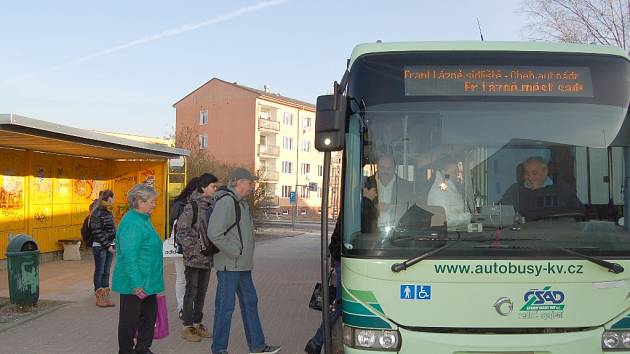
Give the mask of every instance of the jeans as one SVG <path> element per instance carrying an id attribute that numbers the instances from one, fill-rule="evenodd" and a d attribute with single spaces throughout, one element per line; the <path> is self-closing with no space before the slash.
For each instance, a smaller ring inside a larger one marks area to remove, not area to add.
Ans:
<path id="1" fill-rule="evenodd" d="M 157 314 L 157 295 L 150 295 L 143 300 L 139 299 L 136 295 L 120 294 L 120 308 L 118 328 L 118 332 L 119 354 L 147 353 L 152 343 L 154 334 L 154 330 Z M 137 341 L 134 349 L 134 338 L 137 331 Z"/>
<path id="2" fill-rule="evenodd" d="M 342 296 L 341 277 L 340 264 L 338 263 L 333 267 L 335 268 L 336 282 L 336 299 L 334 309 L 331 310 L 329 316 L 329 320 L 331 328 L 332 328 L 341 315 L 342 310 L 341 301 Z M 317 330 L 312 340 L 317 346 L 322 346 L 324 342 L 324 326 L 323 322 Z"/>
<path id="3" fill-rule="evenodd" d="M 185 267 L 183 261 L 183 257 L 173 257 L 174 264 L 176 275 L 175 286 L 175 290 L 177 306 L 177 311 L 183 310 L 183 306 L 184 300 L 186 283 L 185 272 Z"/>
<path id="4" fill-rule="evenodd" d="M 258 299 L 252 278 L 251 271 L 217 271 L 217 288 L 215 300 L 215 314 L 213 328 L 213 342 L 211 348 L 212 353 L 216 354 L 227 352 L 232 315 L 235 308 L 235 295 L 238 295 L 241 314 L 247 341 L 250 352 L 255 352 L 265 347 L 265 340 L 258 312 Z"/>
<path id="5" fill-rule="evenodd" d="M 109 283 L 110 271 L 113 255 L 104 248 L 100 246 L 93 246 L 92 248 L 94 259 L 95 264 L 95 268 L 93 277 L 94 289 L 95 291 L 100 288 L 109 288 Z"/>
<path id="6" fill-rule="evenodd" d="M 209 282 L 211 271 L 210 269 L 205 269 L 186 267 L 185 269 L 186 283 L 186 290 L 184 298 L 183 315 L 183 326 L 191 326 L 194 324 L 200 324 L 203 318 L 203 308 Z"/>

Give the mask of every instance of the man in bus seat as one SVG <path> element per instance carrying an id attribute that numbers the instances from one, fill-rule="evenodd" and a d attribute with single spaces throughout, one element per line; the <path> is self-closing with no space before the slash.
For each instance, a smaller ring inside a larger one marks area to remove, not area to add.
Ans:
<path id="1" fill-rule="evenodd" d="M 376 202 L 378 199 L 378 195 L 376 183 L 375 179 L 367 179 L 362 190 L 361 213 L 361 233 L 373 233 L 377 232 L 378 212 Z"/>
<path id="2" fill-rule="evenodd" d="M 383 228 L 395 226 L 400 218 L 409 207 L 415 203 L 415 196 L 413 192 L 413 185 L 408 181 L 398 176 L 396 172 L 396 164 L 393 155 L 388 153 L 384 153 L 379 156 L 377 163 L 377 170 L 375 174 L 367 178 L 365 186 L 376 186 L 376 193 L 370 192 L 366 194 L 364 189 L 364 196 L 370 200 L 376 208 L 378 214 L 377 223 L 377 228 Z"/>
<path id="3" fill-rule="evenodd" d="M 469 198 L 465 198 L 464 193 L 465 186 L 463 179 L 463 174 L 459 167 L 458 161 L 450 156 L 445 156 L 437 161 L 433 164 L 435 168 L 434 181 L 429 191 L 427 198 L 427 205 L 432 206 L 438 206 L 444 209 L 446 216 L 446 223 L 449 229 L 465 228 L 471 222 L 471 212 L 474 207 L 474 202 Z M 472 185 L 469 190 L 472 191 Z"/>
<path id="4" fill-rule="evenodd" d="M 564 182 L 559 181 L 554 183 L 548 175 L 548 164 L 541 156 L 532 156 L 522 163 L 523 167 L 524 179 L 522 184 L 518 182 L 509 187 L 500 200 L 500 204 L 513 205 L 517 213 L 524 217 L 526 221 L 539 219 L 553 216 L 572 215 L 578 216 L 584 214 L 584 207 L 573 188 Z"/>

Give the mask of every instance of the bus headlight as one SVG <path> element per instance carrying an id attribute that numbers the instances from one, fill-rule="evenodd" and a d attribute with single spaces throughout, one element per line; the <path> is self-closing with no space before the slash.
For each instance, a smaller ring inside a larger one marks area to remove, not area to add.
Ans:
<path id="1" fill-rule="evenodd" d="M 376 339 L 377 335 L 376 331 L 366 330 L 358 330 L 360 331 L 356 331 L 356 344 L 361 347 L 369 347 L 367 348 L 373 347 L 376 342 Z"/>
<path id="2" fill-rule="evenodd" d="M 380 330 L 356 328 L 344 325 L 343 331 L 344 337 L 344 343 L 345 345 L 353 348 L 364 349 L 364 348 L 388 351 L 397 351 L 400 346 L 400 336 L 398 331 L 388 330 Z"/>
<path id="3" fill-rule="evenodd" d="M 602 338 L 602 349 L 608 350 L 630 349 L 630 331 L 604 331 Z"/>

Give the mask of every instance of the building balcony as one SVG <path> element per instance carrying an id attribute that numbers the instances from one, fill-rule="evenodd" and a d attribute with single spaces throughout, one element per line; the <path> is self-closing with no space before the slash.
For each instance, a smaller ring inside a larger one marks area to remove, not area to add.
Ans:
<path id="1" fill-rule="evenodd" d="M 280 149 L 279 146 L 269 145 L 263 144 L 259 144 L 258 147 L 258 155 L 264 155 L 269 156 L 278 157 L 280 153 Z"/>
<path id="2" fill-rule="evenodd" d="M 261 170 L 260 173 L 261 174 L 260 177 L 261 181 L 267 182 L 268 181 L 278 181 L 279 177 L 279 173 L 277 171 Z"/>
<path id="3" fill-rule="evenodd" d="M 259 129 L 261 130 L 265 130 L 277 132 L 280 130 L 280 122 L 261 118 L 259 118 Z"/>

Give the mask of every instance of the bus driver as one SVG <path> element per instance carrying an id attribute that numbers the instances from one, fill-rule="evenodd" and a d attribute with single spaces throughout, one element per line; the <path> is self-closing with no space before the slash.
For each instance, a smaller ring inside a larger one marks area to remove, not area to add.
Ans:
<path id="1" fill-rule="evenodd" d="M 548 165 L 542 157 L 538 156 L 528 158 L 523 164 L 524 174 L 524 180 L 522 185 L 516 183 L 509 187 L 502 197 L 500 203 L 514 206 L 516 212 L 523 216 L 528 220 L 534 220 L 551 216 L 555 216 L 565 214 L 584 214 L 583 205 L 577 196 L 575 190 L 567 184 L 562 182 L 554 183 L 548 175 Z"/>

